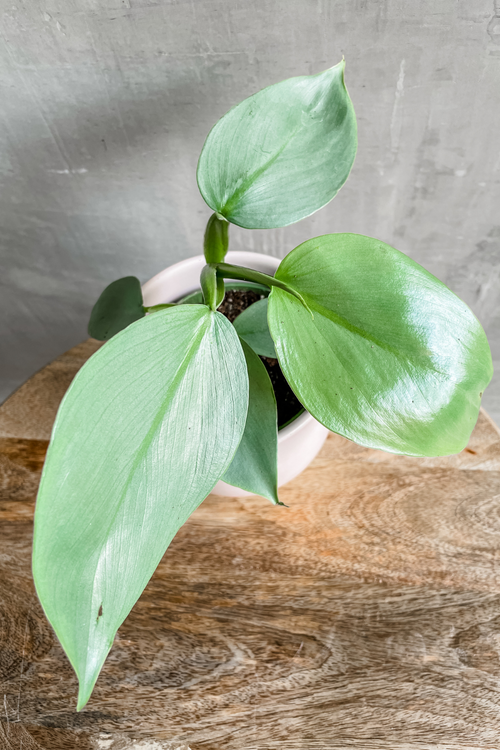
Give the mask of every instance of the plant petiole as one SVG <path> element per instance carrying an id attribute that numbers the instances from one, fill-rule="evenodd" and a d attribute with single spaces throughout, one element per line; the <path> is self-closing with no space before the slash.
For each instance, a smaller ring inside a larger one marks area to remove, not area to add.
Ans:
<path id="1" fill-rule="evenodd" d="M 217 268 L 215 264 L 208 264 L 203 267 L 200 277 L 200 282 L 204 300 L 204 303 L 213 311 L 217 310 L 224 298 L 225 291 L 223 278 L 217 275 Z"/>
<path id="2" fill-rule="evenodd" d="M 216 212 L 209 218 L 205 232 L 204 239 L 204 253 L 207 263 L 217 263 L 223 261 L 228 249 L 228 235 L 229 223 L 222 215 Z"/>
<path id="3" fill-rule="evenodd" d="M 314 318 L 313 314 L 302 295 L 289 285 L 271 276 L 253 269 L 237 266 L 225 263 L 214 264 L 217 271 L 217 275 L 222 278 L 244 280 L 262 284 L 270 288 L 275 287 L 279 288 L 297 298 Z"/>

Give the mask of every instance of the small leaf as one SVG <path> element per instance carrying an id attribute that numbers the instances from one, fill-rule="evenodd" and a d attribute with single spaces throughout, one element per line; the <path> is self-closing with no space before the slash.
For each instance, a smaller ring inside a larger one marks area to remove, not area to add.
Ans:
<path id="1" fill-rule="evenodd" d="M 269 331 L 267 318 L 268 304 L 268 299 L 266 298 L 254 303 L 244 310 L 234 321 L 234 325 L 238 334 L 258 355 L 271 358 L 277 357 L 273 341 Z"/>
<path id="2" fill-rule="evenodd" d="M 178 529 L 210 492 L 232 460 L 244 430 L 248 401 L 248 374 L 241 346 L 233 326 L 220 314 L 204 306 L 184 305 L 153 314 L 126 329 L 101 348 L 77 374 L 59 409 L 44 468 L 36 506 L 34 539 L 33 570 L 37 592 L 46 614 L 79 678 L 78 711 L 86 704 L 118 628 L 142 592 Z"/>
<path id="3" fill-rule="evenodd" d="M 295 287 L 305 299 L 314 315 L 313 319 L 298 301 L 278 288 L 273 288 L 269 300 L 269 324 L 282 370 L 298 398 L 316 419 L 333 431 L 363 445 L 396 453 L 420 456 L 448 455 L 461 451 L 466 445 L 477 418 L 482 394 L 492 375 L 491 353 L 484 331 L 470 309 L 443 284 L 415 262 L 393 248 L 375 239 L 353 234 L 333 234 L 309 240 L 293 250 L 280 264 L 275 276 Z"/>
<path id="4" fill-rule="evenodd" d="M 261 360 L 243 340 L 242 345 L 248 367 L 249 385 L 249 403 L 245 429 L 240 444 L 231 464 L 222 479 L 231 485 L 265 497 L 275 504 L 281 504 L 277 492 L 277 411 L 275 395 L 269 376 Z"/>
<path id="5" fill-rule="evenodd" d="M 143 300 L 140 282 L 136 277 L 128 276 L 115 281 L 106 287 L 93 307 L 89 321 L 88 332 L 91 337 L 103 341 L 109 339 L 132 323 L 145 316 L 143 305 Z"/>
<path id="6" fill-rule="evenodd" d="M 232 223 L 248 228 L 284 227 L 317 211 L 332 199 L 347 179 L 356 154 L 357 136 L 355 114 L 344 83 L 344 61 L 317 75 L 292 78 L 264 89 L 235 106 L 215 125 L 208 136 L 199 159 L 197 176 L 200 192 L 208 205 Z"/>

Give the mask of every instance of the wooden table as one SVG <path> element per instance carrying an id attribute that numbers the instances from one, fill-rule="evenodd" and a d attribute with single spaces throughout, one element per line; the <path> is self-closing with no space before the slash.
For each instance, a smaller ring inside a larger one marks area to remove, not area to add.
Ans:
<path id="1" fill-rule="evenodd" d="M 56 408 L 73 375 L 98 345 L 90 340 L 68 352 L 31 379 L 0 408 L 0 655 L 1 709 L 0 748 L 11 750 L 126 750 L 332 750 L 350 748 L 402 750 L 500 748 L 500 432 L 483 411 L 467 449 L 456 457 L 429 459 L 399 457 L 363 448 L 332 434 L 312 466 L 280 492 L 288 510 L 256 497 L 237 499 L 210 496 L 179 532 L 144 593 L 121 628 L 87 708 L 75 713 L 77 681 L 36 600 L 29 567 L 35 493 Z"/>

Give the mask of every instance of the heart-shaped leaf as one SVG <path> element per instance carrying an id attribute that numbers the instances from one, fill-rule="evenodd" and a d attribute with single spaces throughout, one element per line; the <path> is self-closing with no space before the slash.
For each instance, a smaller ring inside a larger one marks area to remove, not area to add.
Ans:
<path id="1" fill-rule="evenodd" d="M 204 306 L 186 305 L 155 313 L 127 328 L 98 351 L 78 373 L 64 399 L 57 416 L 38 495 L 35 518 L 33 569 L 37 592 L 48 617 L 80 680 L 78 710 L 86 704 L 117 630 L 143 590 L 176 532 L 211 490 L 233 459 L 245 426 L 248 401 L 248 380 L 246 363 L 237 334 L 226 318 Z"/>
<path id="2" fill-rule="evenodd" d="M 269 300 L 269 323 L 282 371 L 299 399 L 315 418 L 330 429 L 363 445 L 408 455 L 427 456 L 449 455 L 464 449 L 477 418 L 482 394 L 492 375 L 491 353 L 483 328 L 468 307 L 442 283 L 405 255 L 376 239 L 352 234 L 333 234 L 311 239 L 293 250 L 280 264 L 275 276 L 299 291 L 313 313 L 314 319 L 299 301 L 279 288 L 273 288 Z"/>
<path id="3" fill-rule="evenodd" d="M 249 404 L 244 434 L 232 462 L 223 477 L 224 481 L 232 485 L 267 498 L 276 504 L 280 504 L 277 492 L 277 409 L 274 391 L 268 374 L 261 360 L 248 344 L 242 341 L 242 345 L 248 367 L 249 385 Z"/>
<path id="4" fill-rule="evenodd" d="M 137 277 L 129 276 L 117 280 L 108 285 L 102 293 L 93 308 L 91 314 L 88 327 L 88 332 L 91 337 L 103 341 L 109 339 L 132 323 L 145 316 L 141 286 Z"/>
<path id="5" fill-rule="evenodd" d="M 273 341 L 269 331 L 267 318 L 268 304 L 268 299 L 266 298 L 254 303 L 244 310 L 234 321 L 234 325 L 239 335 L 258 355 L 271 358 L 277 357 Z"/>
<path id="6" fill-rule="evenodd" d="M 346 181 L 354 160 L 357 146 L 357 131 L 354 110 L 344 83 L 344 61 L 317 75 L 292 78 L 264 89 L 233 108 L 215 125 L 208 136 L 199 159 L 197 176 L 200 192 L 209 206 L 232 223 L 248 228 L 283 227 L 312 214 L 330 201 Z"/>

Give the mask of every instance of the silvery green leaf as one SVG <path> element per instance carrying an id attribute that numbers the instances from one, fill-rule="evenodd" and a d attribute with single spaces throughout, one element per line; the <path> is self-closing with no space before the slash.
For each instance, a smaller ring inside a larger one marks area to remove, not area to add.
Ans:
<path id="1" fill-rule="evenodd" d="M 271 381 L 264 365 L 252 348 L 242 340 L 243 349 L 248 367 L 249 387 L 249 403 L 245 429 L 237 451 L 230 465 L 223 476 L 223 480 L 232 485 L 267 498 L 276 504 L 280 504 L 277 492 L 277 456 L 278 444 L 276 399 Z"/>
<path id="2" fill-rule="evenodd" d="M 346 181 L 355 157 L 357 145 L 357 130 L 354 110 L 344 83 L 344 61 L 317 75 L 292 78 L 266 88 L 235 106 L 217 123 L 208 135 L 199 160 L 197 176 L 200 192 L 208 205 L 232 223 L 248 228 L 283 227 L 312 214 L 330 201 Z"/>
<path id="3" fill-rule="evenodd" d="M 268 299 L 266 298 L 254 303 L 244 310 L 234 321 L 234 325 L 241 339 L 247 342 L 258 355 L 270 358 L 276 358 L 276 353 L 273 340 L 270 334 L 267 319 L 268 303 Z"/>
<path id="4" fill-rule="evenodd" d="M 78 710 L 87 702 L 117 630 L 144 589 L 174 535 L 211 490 L 232 461 L 245 427 L 248 401 L 247 368 L 241 345 L 233 326 L 222 315 L 200 305 L 183 305 L 155 313 L 132 325 L 111 339 L 80 370 L 63 400 L 56 419 L 39 490 L 35 517 L 33 569 L 37 592 L 47 616 L 77 674 L 80 683 Z"/>

